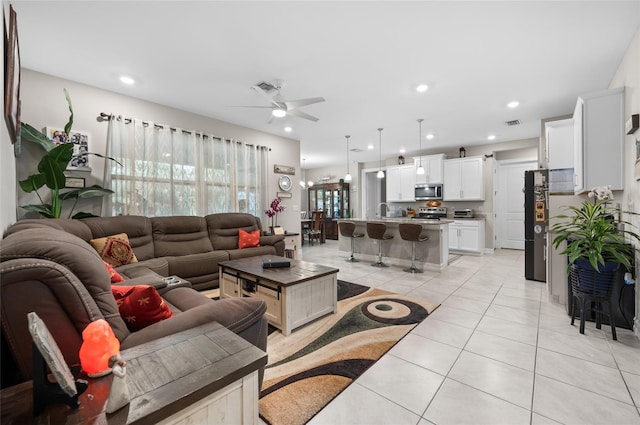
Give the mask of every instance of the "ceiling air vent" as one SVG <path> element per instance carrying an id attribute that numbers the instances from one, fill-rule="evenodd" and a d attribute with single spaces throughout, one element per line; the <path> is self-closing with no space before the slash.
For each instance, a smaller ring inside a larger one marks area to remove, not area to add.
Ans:
<path id="1" fill-rule="evenodd" d="M 352 152 L 362 152 L 362 149 L 358 148 L 353 148 L 349 150 Z"/>
<path id="2" fill-rule="evenodd" d="M 264 81 L 261 82 L 256 84 L 255 86 L 259 87 L 264 91 L 268 93 L 269 93 L 276 90 L 276 87 L 271 83 Z"/>
<path id="3" fill-rule="evenodd" d="M 520 124 L 520 120 L 516 119 L 515 120 L 505 121 L 505 124 L 508 126 L 515 126 Z"/>

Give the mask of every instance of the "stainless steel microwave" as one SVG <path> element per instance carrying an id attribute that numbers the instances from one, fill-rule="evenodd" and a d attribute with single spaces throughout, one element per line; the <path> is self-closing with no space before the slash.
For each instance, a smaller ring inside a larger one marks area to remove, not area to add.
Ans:
<path id="1" fill-rule="evenodd" d="M 415 200 L 443 200 L 443 186 L 440 184 L 415 184 Z"/>

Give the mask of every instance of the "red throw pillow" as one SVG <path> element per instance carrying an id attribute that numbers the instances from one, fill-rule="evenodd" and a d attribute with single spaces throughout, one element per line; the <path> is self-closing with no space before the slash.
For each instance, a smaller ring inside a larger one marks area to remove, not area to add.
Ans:
<path id="1" fill-rule="evenodd" d="M 238 248 L 240 249 L 260 246 L 259 240 L 260 238 L 260 230 L 256 230 L 251 232 L 247 232 L 239 228 L 239 241 Z"/>
<path id="2" fill-rule="evenodd" d="M 110 276 L 111 283 L 117 283 L 125 281 L 125 280 L 110 264 L 103 260 L 103 262 Z"/>
<path id="3" fill-rule="evenodd" d="M 130 331 L 134 332 L 155 323 L 173 316 L 171 309 L 167 305 L 154 287 L 146 285 L 128 286 L 120 286 L 116 285 L 112 287 L 112 292 L 118 305 L 119 311 Z"/>

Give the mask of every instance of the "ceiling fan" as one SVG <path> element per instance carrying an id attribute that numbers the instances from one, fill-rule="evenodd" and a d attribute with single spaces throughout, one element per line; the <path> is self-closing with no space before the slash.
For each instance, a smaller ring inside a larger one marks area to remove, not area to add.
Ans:
<path id="1" fill-rule="evenodd" d="M 301 107 L 326 101 L 323 97 L 317 97 L 292 100 L 285 100 L 282 96 L 280 92 L 284 84 L 281 80 L 277 80 L 268 86 L 277 92 L 272 98 L 262 87 L 264 84 L 254 85 L 250 88 L 260 94 L 266 101 L 270 103 L 270 106 L 245 106 L 243 107 L 260 108 L 270 108 L 272 111 L 272 116 L 269 121 L 269 124 L 274 117 L 281 118 L 287 115 L 295 116 L 316 122 L 320 119 L 317 118 L 300 110 Z"/>

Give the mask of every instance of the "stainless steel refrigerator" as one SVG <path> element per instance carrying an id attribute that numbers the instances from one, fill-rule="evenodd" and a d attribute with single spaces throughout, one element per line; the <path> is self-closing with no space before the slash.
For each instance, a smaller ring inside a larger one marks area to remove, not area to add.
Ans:
<path id="1" fill-rule="evenodd" d="M 525 237 L 525 279 L 546 282 L 546 252 L 547 236 L 548 214 L 548 170 L 531 170 L 525 171 L 524 204 L 525 216 L 524 221 L 525 229 L 524 233 Z"/>

